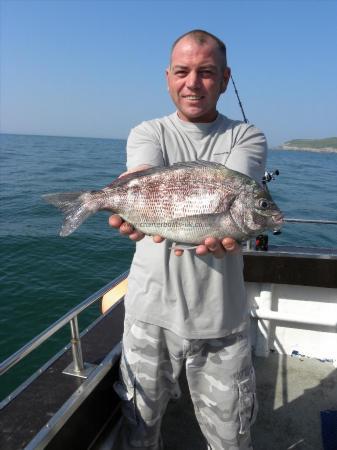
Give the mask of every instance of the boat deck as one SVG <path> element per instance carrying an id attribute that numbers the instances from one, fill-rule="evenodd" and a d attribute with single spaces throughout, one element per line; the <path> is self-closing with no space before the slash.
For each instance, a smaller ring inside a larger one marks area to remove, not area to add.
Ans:
<path id="1" fill-rule="evenodd" d="M 319 450 L 323 449 L 321 434 L 320 411 L 337 409 L 337 369 L 330 363 L 313 359 L 294 357 L 276 354 L 270 354 L 269 358 L 254 357 L 254 363 L 256 371 L 259 411 L 257 420 L 252 429 L 252 435 L 254 450 Z M 193 406 L 190 399 L 185 374 L 182 373 L 181 380 L 182 396 L 178 401 L 170 403 L 164 418 L 162 427 L 165 450 L 206 450 L 206 445 L 194 415 Z M 112 448 L 112 436 L 105 435 L 91 450 L 107 450 Z"/>
<path id="2" fill-rule="evenodd" d="M 259 408 L 259 412 L 256 423 L 252 428 L 252 437 L 255 450 L 279 450 L 294 449 L 319 450 L 323 448 L 321 438 L 320 411 L 325 410 L 337 409 L 337 370 L 331 363 L 323 362 L 313 359 L 294 357 L 276 354 L 272 354 L 267 358 L 255 357 L 254 362 L 256 373 Z M 167 450 L 206 450 L 206 446 L 193 413 L 193 407 L 188 396 L 186 380 L 182 376 L 182 386 L 184 395 L 180 402 L 170 404 L 165 417 L 163 427 L 163 434 Z M 181 436 L 176 432 L 180 430 Z"/>

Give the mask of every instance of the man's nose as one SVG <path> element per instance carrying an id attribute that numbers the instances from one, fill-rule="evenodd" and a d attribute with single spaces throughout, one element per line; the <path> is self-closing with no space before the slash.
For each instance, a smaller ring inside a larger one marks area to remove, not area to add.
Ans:
<path id="1" fill-rule="evenodd" d="M 199 76 L 197 72 L 191 71 L 188 75 L 186 84 L 188 88 L 192 89 L 196 89 L 200 87 L 200 80 Z"/>

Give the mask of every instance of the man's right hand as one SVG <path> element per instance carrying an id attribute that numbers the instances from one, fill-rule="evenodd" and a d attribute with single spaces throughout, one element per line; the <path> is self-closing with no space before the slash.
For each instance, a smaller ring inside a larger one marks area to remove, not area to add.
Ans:
<path id="1" fill-rule="evenodd" d="M 144 238 L 145 234 L 140 231 L 136 230 L 130 223 L 123 221 L 123 219 L 118 215 L 113 215 L 109 217 L 109 225 L 115 228 L 118 228 L 120 233 L 123 235 L 129 236 L 130 239 L 134 241 L 139 241 Z M 158 235 L 154 235 L 156 236 L 153 236 L 153 240 L 155 243 L 159 243 L 166 239 Z"/>
<path id="2" fill-rule="evenodd" d="M 145 235 L 141 232 L 137 230 L 135 230 L 133 226 L 127 222 L 123 221 L 123 219 L 118 215 L 113 215 L 109 217 L 109 225 L 115 228 L 118 228 L 121 234 L 124 235 L 128 235 L 131 240 L 138 241 L 144 238 Z"/>
<path id="3" fill-rule="evenodd" d="M 123 235 L 129 236 L 130 239 L 134 241 L 139 241 L 144 238 L 145 234 L 140 231 L 136 230 L 130 223 L 126 222 L 118 215 L 113 215 L 109 217 L 109 225 L 114 228 L 118 228 L 120 233 Z M 140 165 L 121 174 L 119 177 L 120 178 L 129 174 L 145 170 L 152 167 L 149 165 Z M 165 239 L 158 235 L 153 236 L 153 240 L 156 244 L 161 242 Z"/>

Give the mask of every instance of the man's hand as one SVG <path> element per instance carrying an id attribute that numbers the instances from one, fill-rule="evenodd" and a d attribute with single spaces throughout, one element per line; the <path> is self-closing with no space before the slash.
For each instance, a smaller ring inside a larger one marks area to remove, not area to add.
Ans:
<path id="1" fill-rule="evenodd" d="M 109 225 L 113 227 L 114 228 L 118 228 L 121 234 L 129 236 L 130 239 L 134 241 L 138 241 L 144 238 L 145 235 L 142 232 L 135 230 L 133 226 L 127 222 L 124 222 L 122 218 L 118 215 L 113 215 L 109 217 Z"/>
<path id="2" fill-rule="evenodd" d="M 226 253 L 230 253 L 231 254 L 240 252 L 240 247 L 238 243 L 234 239 L 227 237 L 222 240 L 221 241 L 215 238 L 210 237 L 205 239 L 204 244 L 198 245 L 195 251 L 197 255 L 201 256 L 205 255 L 209 253 L 213 254 L 214 257 L 219 258 L 223 258 Z M 175 252 L 175 256 L 180 256 L 183 254 L 184 250 L 177 249 Z"/>
<path id="3" fill-rule="evenodd" d="M 140 231 L 136 230 L 130 223 L 123 221 L 123 219 L 118 215 L 113 215 L 109 217 L 109 225 L 113 227 L 114 228 L 118 228 L 121 234 L 124 235 L 128 236 L 131 240 L 135 241 L 139 241 L 144 238 L 145 234 Z M 163 242 L 164 238 L 158 235 L 154 235 L 156 236 L 153 236 L 153 242 L 158 243 Z"/>
<path id="4" fill-rule="evenodd" d="M 144 238 L 145 235 L 141 231 L 135 230 L 133 226 L 129 223 L 124 221 L 119 215 L 113 215 L 109 217 L 109 225 L 114 228 L 118 228 L 121 234 L 124 235 L 129 236 L 130 239 L 134 241 L 139 241 Z M 132 173 L 142 171 L 153 167 L 149 165 L 141 165 L 128 171 L 122 173 L 119 177 L 120 178 Z M 153 237 L 153 242 L 159 243 L 165 240 L 161 236 L 157 235 Z"/>

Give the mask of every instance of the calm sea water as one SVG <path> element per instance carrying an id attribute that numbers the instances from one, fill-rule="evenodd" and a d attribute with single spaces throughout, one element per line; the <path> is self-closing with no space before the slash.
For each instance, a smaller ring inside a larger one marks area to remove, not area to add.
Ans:
<path id="1" fill-rule="evenodd" d="M 107 226 L 108 213 L 100 213 L 90 218 L 74 234 L 67 238 L 58 237 L 61 216 L 56 210 L 42 201 L 41 196 L 46 193 L 69 190 L 95 189 L 104 186 L 125 169 L 125 140 L 12 135 L 1 135 L 1 220 L 0 225 L 1 263 L 0 331 L 0 362 L 82 300 L 128 268 L 134 251 L 134 244 Z M 268 169 L 280 169 L 280 176 L 269 187 L 275 199 L 287 217 L 337 219 L 336 180 L 337 154 L 281 151 L 270 151 Z M 324 247 L 337 247 L 337 226 L 287 225 L 280 236 L 269 236 L 272 244 L 291 244 Z M 4 395 L 69 340 L 69 331 L 67 327 L 20 365 L 2 377 L 0 396 Z M 100 314 L 97 304 L 80 319 L 81 328 Z"/>

